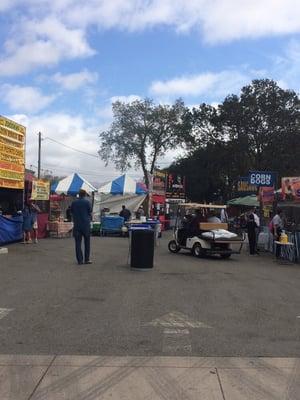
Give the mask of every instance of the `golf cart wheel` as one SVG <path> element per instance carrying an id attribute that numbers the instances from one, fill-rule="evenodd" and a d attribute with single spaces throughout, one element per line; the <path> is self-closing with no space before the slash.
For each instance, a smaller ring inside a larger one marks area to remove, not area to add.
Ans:
<path id="1" fill-rule="evenodd" d="M 194 244 L 194 245 L 192 249 L 192 252 L 193 256 L 198 257 L 203 257 L 204 253 L 204 252 L 200 244 L 198 243 Z"/>
<path id="2" fill-rule="evenodd" d="M 171 253 L 177 253 L 180 251 L 180 247 L 177 244 L 175 240 L 171 240 L 168 244 L 168 248 Z"/>
<path id="3" fill-rule="evenodd" d="M 231 256 L 231 254 L 222 254 L 220 255 L 222 259 L 229 259 Z"/>

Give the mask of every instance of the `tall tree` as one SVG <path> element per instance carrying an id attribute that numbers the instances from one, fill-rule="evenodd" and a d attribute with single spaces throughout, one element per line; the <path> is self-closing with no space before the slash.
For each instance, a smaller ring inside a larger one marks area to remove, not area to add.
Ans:
<path id="1" fill-rule="evenodd" d="M 144 100 L 137 100 L 131 103 L 125 103 L 118 101 L 112 104 L 113 116 L 113 121 L 109 129 L 100 133 L 101 145 L 99 154 L 106 163 L 113 161 L 117 168 L 123 171 L 133 166 L 142 168 L 146 185 L 149 187 L 149 173 L 152 174 L 156 166 L 158 158 L 164 155 L 167 150 L 171 150 L 180 145 L 184 142 L 183 137 L 189 129 L 187 119 L 184 117 L 187 111 L 182 100 L 178 100 L 172 105 L 155 105 L 152 100 L 146 99 Z"/>
<path id="2" fill-rule="evenodd" d="M 254 81 L 241 89 L 240 95 L 228 95 L 216 109 L 203 103 L 188 115 L 192 126 L 189 143 L 190 147 L 189 155 L 172 167 L 177 171 L 184 167 L 187 175 L 188 196 L 193 199 L 211 200 L 217 192 L 216 183 L 221 188 L 224 198 L 231 196 L 234 183 L 238 177 L 246 174 L 252 169 L 277 171 L 280 176 L 299 176 L 300 170 L 299 164 L 300 154 L 300 99 L 294 91 L 281 89 L 276 82 L 268 79 Z"/>

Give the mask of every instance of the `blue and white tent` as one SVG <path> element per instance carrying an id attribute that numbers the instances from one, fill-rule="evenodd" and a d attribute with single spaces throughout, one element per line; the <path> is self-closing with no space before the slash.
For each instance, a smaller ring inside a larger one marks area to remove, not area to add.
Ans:
<path id="1" fill-rule="evenodd" d="M 75 173 L 54 184 L 51 187 L 51 193 L 54 193 L 59 195 L 63 194 L 69 196 L 76 196 L 81 188 L 82 189 L 85 190 L 90 196 L 93 192 L 97 192 L 97 189 L 86 180 L 78 174 L 76 173 Z"/>
<path id="2" fill-rule="evenodd" d="M 115 179 L 98 189 L 98 193 L 102 194 L 121 195 L 145 195 L 147 192 L 146 188 L 141 184 L 138 183 L 134 180 L 133 180 L 129 175 L 125 174 Z"/>
<path id="3" fill-rule="evenodd" d="M 93 218 L 95 221 L 100 219 L 100 209 L 108 208 L 112 214 L 118 214 L 121 210 L 122 205 L 125 205 L 133 214 L 143 202 L 147 195 L 147 188 L 142 184 L 138 183 L 126 174 L 125 174 L 99 188 L 97 194 L 95 192 L 93 212 Z"/>

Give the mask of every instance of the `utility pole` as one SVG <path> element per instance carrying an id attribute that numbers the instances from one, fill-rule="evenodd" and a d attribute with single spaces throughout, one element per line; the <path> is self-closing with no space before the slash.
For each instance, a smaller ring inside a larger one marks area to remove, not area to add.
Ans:
<path id="1" fill-rule="evenodd" d="M 40 179 L 41 167 L 41 149 L 42 135 L 40 131 L 38 134 L 38 179 Z"/>

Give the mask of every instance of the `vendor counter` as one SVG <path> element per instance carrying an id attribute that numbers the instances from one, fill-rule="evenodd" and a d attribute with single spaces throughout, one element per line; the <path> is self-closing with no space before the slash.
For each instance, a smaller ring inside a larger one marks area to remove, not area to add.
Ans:
<path id="1" fill-rule="evenodd" d="M 49 236 L 55 238 L 60 238 L 71 237 L 73 232 L 73 224 L 72 222 L 58 221 L 49 221 L 48 224 L 47 228 L 49 233 Z"/>

